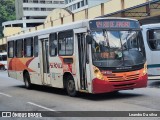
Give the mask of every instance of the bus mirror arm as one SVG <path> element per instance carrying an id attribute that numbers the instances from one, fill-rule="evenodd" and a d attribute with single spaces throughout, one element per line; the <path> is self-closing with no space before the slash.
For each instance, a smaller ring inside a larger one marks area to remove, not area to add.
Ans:
<path id="1" fill-rule="evenodd" d="M 92 44 L 92 41 L 93 39 L 91 35 L 87 35 L 86 37 L 86 41 L 88 44 Z"/>

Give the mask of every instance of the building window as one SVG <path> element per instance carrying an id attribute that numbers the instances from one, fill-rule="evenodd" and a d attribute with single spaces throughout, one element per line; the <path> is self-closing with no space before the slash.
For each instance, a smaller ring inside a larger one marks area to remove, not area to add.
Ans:
<path id="1" fill-rule="evenodd" d="M 57 34 L 56 33 L 51 33 L 53 34 L 50 34 L 49 40 L 50 44 L 49 48 L 50 46 L 50 56 L 56 56 L 57 54 Z"/>
<path id="2" fill-rule="evenodd" d="M 72 6 L 69 6 L 69 10 L 72 11 Z"/>
<path id="3" fill-rule="evenodd" d="M 52 1 L 45 1 L 46 4 L 52 4 Z"/>
<path id="4" fill-rule="evenodd" d="M 23 40 L 21 39 L 16 41 L 16 45 L 15 48 L 17 48 L 16 51 L 16 57 L 20 58 L 23 57 L 23 51 L 24 53 L 23 48 Z"/>
<path id="5" fill-rule="evenodd" d="M 65 4 L 68 4 L 68 0 L 65 0 Z"/>
<path id="6" fill-rule="evenodd" d="M 11 25 L 5 25 L 5 27 L 11 27 Z"/>
<path id="7" fill-rule="evenodd" d="M 25 7 L 22 9 L 28 11 L 28 7 Z"/>
<path id="8" fill-rule="evenodd" d="M 43 23 L 27 23 L 26 26 L 29 27 L 33 27 L 41 25 Z"/>
<path id="9" fill-rule="evenodd" d="M 76 4 L 73 5 L 73 10 L 77 9 L 76 8 Z"/>
<path id="10" fill-rule="evenodd" d="M 28 8 L 28 10 L 33 11 L 34 11 L 34 8 Z"/>
<path id="11" fill-rule="evenodd" d="M 23 0 L 23 3 L 28 3 L 28 0 Z"/>
<path id="12" fill-rule="evenodd" d="M 34 11 L 40 11 L 40 8 L 34 8 Z"/>
<path id="13" fill-rule="evenodd" d="M 88 0 L 86 0 L 86 5 L 88 5 Z"/>
<path id="14" fill-rule="evenodd" d="M 84 5 L 84 1 L 85 0 L 81 1 L 81 7 L 85 6 Z"/>
<path id="15" fill-rule="evenodd" d="M 148 30 L 147 33 L 148 39 L 147 39 L 149 46 L 152 50 L 160 50 L 160 30 L 155 30 L 151 29 L 153 30 Z"/>
<path id="16" fill-rule="evenodd" d="M 48 8 L 45 10 L 50 11 L 51 11 L 55 8 Z"/>
<path id="17" fill-rule="evenodd" d="M 33 38 L 27 38 L 25 39 L 24 40 L 24 56 L 27 57 L 32 57 L 33 55 Z"/>
<path id="18" fill-rule="evenodd" d="M 60 1 L 60 4 L 64 4 L 64 1 Z"/>
<path id="19" fill-rule="evenodd" d="M 73 39 L 73 32 L 71 29 L 70 31 L 60 32 L 58 35 L 58 48 L 59 52 L 58 50 L 59 54 L 60 55 L 64 55 L 65 56 L 74 54 L 73 53 L 73 42 L 74 44 Z"/>
<path id="20" fill-rule="evenodd" d="M 80 8 L 80 2 L 77 3 L 77 8 Z"/>
<path id="21" fill-rule="evenodd" d="M 41 8 L 41 11 L 46 11 L 46 8 Z"/>
<path id="22" fill-rule="evenodd" d="M 0 61 L 7 61 L 7 55 L 1 55 L 0 57 Z"/>
<path id="23" fill-rule="evenodd" d="M 33 3 L 38 3 L 38 0 L 33 0 Z"/>
<path id="24" fill-rule="evenodd" d="M 8 41 L 8 56 L 9 58 L 13 58 L 14 56 L 14 41 L 10 41 L 9 43 Z"/>
<path id="25" fill-rule="evenodd" d="M 45 4 L 45 1 L 43 0 L 41 0 L 40 3 Z"/>
<path id="26" fill-rule="evenodd" d="M 34 57 L 38 57 L 38 36 L 37 36 L 35 37 L 34 38 Z"/>
<path id="27" fill-rule="evenodd" d="M 12 24 L 12 27 L 23 27 L 23 24 Z"/>
<path id="28" fill-rule="evenodd" d="M 28 3 L 33 3 L 33 0 L 28 0 Z"/>
<path id="29" fill-rule="evenodd" d="M 59 1 L 54 1 L 54 4 L 59 4 Z"/>

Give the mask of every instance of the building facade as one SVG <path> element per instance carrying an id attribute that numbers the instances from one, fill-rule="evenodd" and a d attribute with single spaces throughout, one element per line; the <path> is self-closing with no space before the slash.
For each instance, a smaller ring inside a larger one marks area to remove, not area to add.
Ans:
<path id="1" fill-rule="evenodd" d="M 75 13 L 88 8 L 92 7 L 105 2 L 109 1 L 111 0 L 65 0 L 65 7 L 73 13 Z"/>
<path id="2" fill-rule="evenodd" d="M 17 29 L 19 32 L 22 31 L 26 30 L 32 27 L 39 26 L 37 25 L 43 24 L 46 18 L 51 11 L 58 8 L 63 8 L 65 7 L 64 0 L 15 0 L 16 15 L 16 19 L 18 20 L 4 22 L 2 25 L 4 27 L 4 36 L 7 36 L 10 35 L 8 31 L 8 28 L 11 27 L 18 27 L 22 29 Z M 5 34 L 6 32 L 8 34 L 6 35 Z"/>

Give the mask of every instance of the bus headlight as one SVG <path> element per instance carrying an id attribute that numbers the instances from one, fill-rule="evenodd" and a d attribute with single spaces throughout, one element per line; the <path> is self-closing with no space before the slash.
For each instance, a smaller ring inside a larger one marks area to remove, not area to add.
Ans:
<path id="1" fill-rule="evenodd" d="M 143 75 L 147 74 L 147 63 L 145 63 L 144 66 Z"/>
<path id="2" fill-rule="evenodd" d="M 96 77 L 97 78 L 101 80 L 104 80 L 103 74 L 101 73 L 99 69 L 95 69 L 94 72 L 94 73 Z"/>

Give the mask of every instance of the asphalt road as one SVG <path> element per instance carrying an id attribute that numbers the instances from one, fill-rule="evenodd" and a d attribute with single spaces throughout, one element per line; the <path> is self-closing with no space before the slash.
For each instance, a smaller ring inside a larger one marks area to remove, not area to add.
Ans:
<path id="1" fill-rule="evenodd" d="M 42 86 L 34 86 L 34 89 L 30 90 L 28 90 L 24 87 L 24 83 L 20 81 L 10 78 L 8 76 L 6 71 L 0 71 L 0 111 L 48 111 L 55 112 L 55 113 L 59 111 L 160 111 L 160 79 L 154 80 L 149 80 L 148 82 L 148 86 L 147 88 L 143 88 L 132 90 L 120 91 L 119 93 L 113 94 L 97 94 L 99 95 L 85 94 L 86 93 L 81 94 L 80 93 L 78 97 L 69 97 L 64 90 L 60 89 L 58 89 Z M 66 120 L 70 120 L 79 119 L 77 120 L 85 119 L 90 120 L 95 119 L 99 120 L 103 119 L 116 120 L 120 119 L 121 120 L 149 120 L 151 119 L 156 120 L 160 119 L 160 118 L 156 117 L 121 117 L 122 118 L 116 117 L 82 117 L 58 117 L 54 116 L 56 117 L 51 117 L 39 118 L 37 119 L 39 120 L 43 119 L 50 120 L 56 119 L 57 120 L 65 119 Z M 15 119 L 16 120 L 32 119 L 34 120 L 38 118 L 1 118 L 0 119 L 11 120 Z M 80 115 L 84 113 L 79 113 Z"/>

